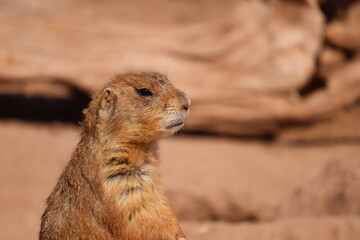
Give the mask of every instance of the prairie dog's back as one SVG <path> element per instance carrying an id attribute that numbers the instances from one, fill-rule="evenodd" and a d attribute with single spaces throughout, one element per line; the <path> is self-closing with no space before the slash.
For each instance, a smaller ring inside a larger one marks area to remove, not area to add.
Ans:
<path id="1" fill-rule="evenodd" d="M 40 240 L 51 239 L 116 239 L 133 240 L 137 239 L 156 240 L 184 239 L 185 237 L 162 191 L 159 179 L 158 166 L 159 162 L 155 155 L 156 140 L 171 135 L 182 127 L 187 116 L 190 102 L 186 95 L 174 87 L 164 75 L 152 72 L 122 74 L 95 94 L 89 106 L 84 112 L 85 118 L 82 124 L 81 140 L 48 199 L 46 209 L 42 217 L 40 236 Z"/>

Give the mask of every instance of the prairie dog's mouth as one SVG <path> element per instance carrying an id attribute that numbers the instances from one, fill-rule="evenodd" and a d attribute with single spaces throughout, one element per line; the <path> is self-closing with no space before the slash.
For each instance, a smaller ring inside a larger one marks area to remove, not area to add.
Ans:
<path id="1" fill-rule="evenodd" d="M 173 128 L 178 127 L 184 124 L 184 121 L 179 121 L 179 122 L 172 124 L 166 127 L 169 129 Z"/>
<path id="2" fill-rule="evenodd" d="M 183 112 L 180 114 L 171 114 L 166 116 L 164 123 L 164 127 L 165 132 L 172 134 L 180 130 L 184 125 L 185 120 L 186 120 L 188 115 L 187 112 Z"/>

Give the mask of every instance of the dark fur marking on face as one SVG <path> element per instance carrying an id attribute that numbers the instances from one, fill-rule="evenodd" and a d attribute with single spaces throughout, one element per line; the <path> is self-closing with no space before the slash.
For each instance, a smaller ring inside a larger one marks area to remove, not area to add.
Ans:
<path id="1" fill-rule="evenodd" d="M 167 79 L 165 77 L 161 76 L 160 77 L 159 79 L 158 79 L 161 84 L 164 84 L 165 83 Z"/>
<path id="2" fill-rule="evenodd" d="M 167 80 L 167 78 L 163 75 L 159 73 L 154 72 L 150 72 L 149 75 L 150 77 L 156 80 L 157 80 L 162 84 L 166 82 Z"/>

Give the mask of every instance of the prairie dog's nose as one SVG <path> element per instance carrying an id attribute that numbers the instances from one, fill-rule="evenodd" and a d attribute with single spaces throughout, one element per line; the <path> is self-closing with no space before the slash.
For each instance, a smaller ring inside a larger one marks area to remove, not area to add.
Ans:
<path id="1" fill-rule="evenodd" d="M 188 110 L 190 106 L 190 102 L 191 103 L 189 98 L 183 93 L 182 96 L 183 94 L 183 103 L 182 101 L 183 106 L 182 106 L 185 111 L 189 111 Z"/>

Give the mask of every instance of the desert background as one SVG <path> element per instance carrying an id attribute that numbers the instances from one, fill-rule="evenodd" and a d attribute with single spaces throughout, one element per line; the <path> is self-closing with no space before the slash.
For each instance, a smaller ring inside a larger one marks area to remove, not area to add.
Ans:
<path id="1" fill-rule="evenodd" d="M 183 130 L 175 136 L 160 141 L 161 170 L 163 186 L 189 240 L 360 240 L 360 1 L 350 0 L 142 0 L 125 1 L 57 0 L 0 0 L 0 240 L 37 239 L 41 215 L 44 209 L 46 199 L 79 140 L 79 122 L 93 92 L 119 72 L 155 70 L 165 73 L 176 86 L 185 91 L 192 101 L 189 117 Z"/>

